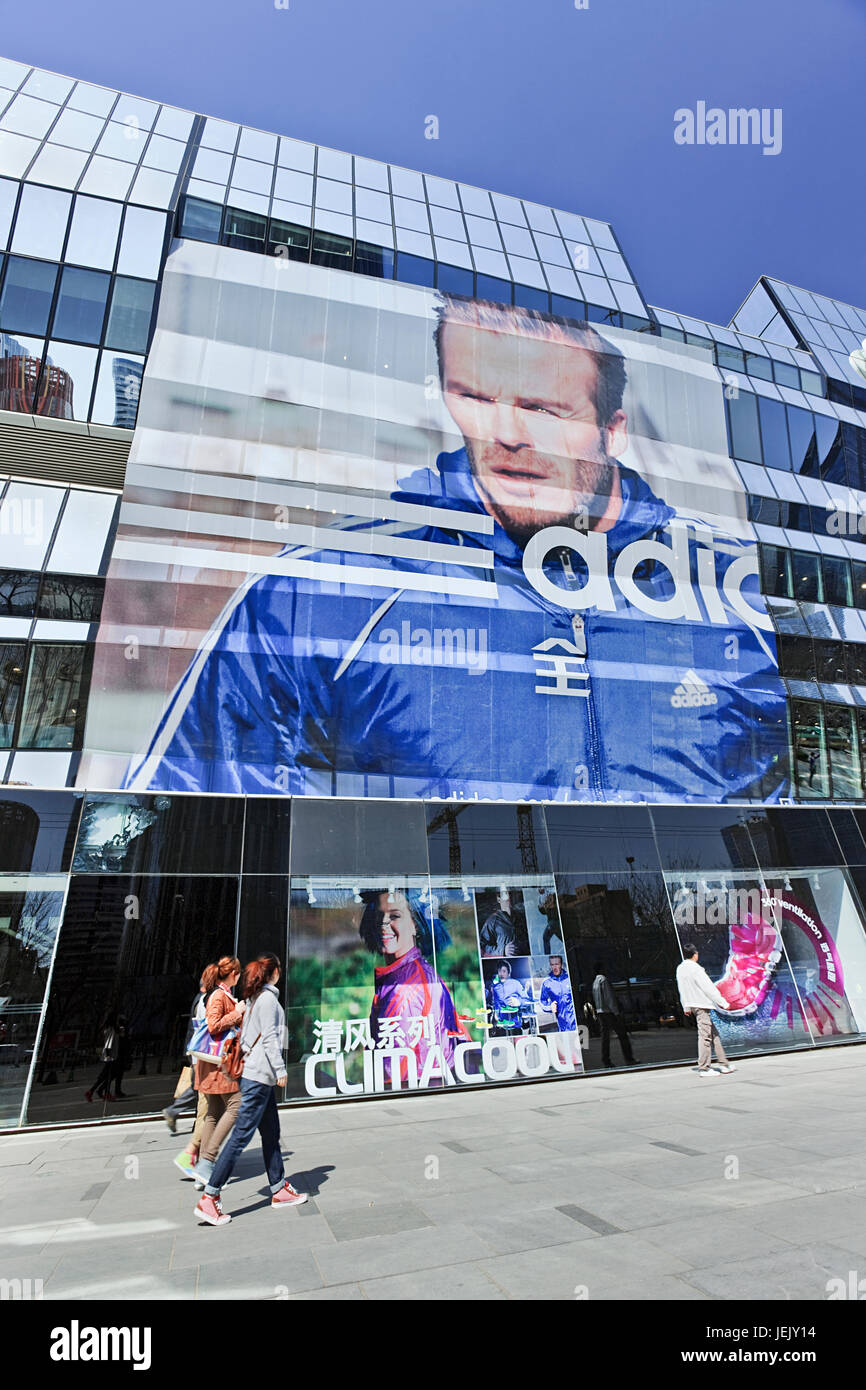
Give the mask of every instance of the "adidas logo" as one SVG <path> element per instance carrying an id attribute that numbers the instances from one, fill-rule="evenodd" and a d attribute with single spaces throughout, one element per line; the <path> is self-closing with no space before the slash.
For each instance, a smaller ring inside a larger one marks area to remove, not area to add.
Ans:
<path id="1" fill-rule="evenodd" d="M 684 676 L 681 683 L 676 686 L 675 691 L 671 698 L 671 705 L 675 707 L 687 707 L 708 706 L 717 704 L 717 697 L 697 674 L 694 670 L 688 670 Z"/>

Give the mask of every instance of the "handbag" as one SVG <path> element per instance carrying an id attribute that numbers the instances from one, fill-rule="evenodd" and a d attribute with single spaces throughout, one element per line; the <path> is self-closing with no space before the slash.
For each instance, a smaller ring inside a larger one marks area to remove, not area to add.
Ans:
<path id="1" fill-rule="evenodd" d="M 174 1098 L 177 1099 L 187 1091 L 193 1087 L 193 1069 L 189 1066 L 184 1066 L 181 1071 L 174 1093 Z"/>
<path id="2" fill-rule="evenodd" d="M 245 1058 L 253 1049 L 263 1034 L 261 1030 L 253 1042 L 249 1047 L 245 1047 L 242 1042 L 243 1023 L 240 1030 L 233 1030 L 233 1035 L 229 1038 L 220 1058 L 220 1071 L 230 1079 L 235 1081 L 239 1080 L 243 1073 Z"/>
<path id="3" fill-rule="evenodd" d="M 218 1037 L 214 1037 L 208 1028 L 206 1018 L 198 1022 L 193 1031 L 189 1046 L 189 1055 L 195 1060 L 213 1064 L 220 1062 L 226 1044 L 237 1036 L 238 1028 L 229 1028 Z"/>

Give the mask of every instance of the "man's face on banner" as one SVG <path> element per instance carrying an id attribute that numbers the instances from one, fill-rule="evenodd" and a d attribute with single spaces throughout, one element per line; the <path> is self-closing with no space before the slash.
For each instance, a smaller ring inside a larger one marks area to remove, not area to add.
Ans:
<path id="1" fill-rule="evenodd" d="M 445 324 L 442 334 L 442 369 L 444 401 L 463 435 L 475 479 L 486 508 L 510 534 L 524 544 L 537 530 L 587 517 L 591 528 L 603 515 L 616 482 L 614 461 L 627 445 L 626 416 L 620 410 L 603 426 L 599 423 L 594 402 L 598 355 L 572 342 L 537 338 L 452 321 Z"/>

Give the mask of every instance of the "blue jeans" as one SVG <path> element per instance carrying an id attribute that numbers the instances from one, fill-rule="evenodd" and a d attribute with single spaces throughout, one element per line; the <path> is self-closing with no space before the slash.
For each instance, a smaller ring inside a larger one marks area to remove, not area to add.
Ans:
<path id="1" fill-rule="evenodd" d="M 272 1194 L 279 1192 L 285 1181 L 285 1171 L 280 1148 L 280 1125 L 274 1087 L 241 1077 L 240 1081 L 242 1100 L 235 1125 L 228 1140 L 219 1155 L 205 1189 L 206 1195 L 217 1196 L 231 1175 L 238 1158 L 251 1141 L 257 1129 L 261 1135 L 263 1159 Z"/>

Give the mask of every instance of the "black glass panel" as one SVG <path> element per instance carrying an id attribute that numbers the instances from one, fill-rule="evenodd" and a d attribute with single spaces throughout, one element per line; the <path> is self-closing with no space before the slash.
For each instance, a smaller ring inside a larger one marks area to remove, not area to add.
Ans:
<path id="1" fill-rule="evenodd" d="M 750 521 L 778 527 L 785 524 L 782 519 L 782 504 L 778 498 L 749 495 L 748 500 L 748 515 Z"/>
<path id="2" fill-rule="evenodd" d="M 59 297 L 56 305 L 52 332 L 54 337 L 89 344 L 98 344 L 101 337 L 110 280 L 108 273 L 66 266 L 62 273 Z"/>
<path id="3" fill-rule="evenodd" d="M 812 640 L 805 636 L 793 636 L 785 634 L 777 637 L 777 646 L 780 670 L 784 677 L 791 680 L 814 681 L 816 677 L 816 663 Z"/>
<path id="4" fill-rule="evenodd" d="M 0 570 L 0 612 L 3 616 L 26 617 L 34 617 L 36 610 L 36 604 L 40 575 L 35 572 Z"/>
<path id="5" fill-rule="evenodd" d="M 243 871 L 247 874 L 288 874 L 290 866 L 290 839 L 291 801 L 285 797 L 271 798 L 254 798 L 247 798 L 244 838 Z"/>
<path id="6" fill-rule="evenodd" d="M 244 804 L 241 798 L 119 794 L 89 794 L 85 800 L 73 867 L 75 872 L 90 873 L 111 872 L 225 874 L 236 873 L 240 870 Z"/>
<path id="7" fill-rule="evenodd" d="M 674 975 L 680 959 L 665 883 L 660 873 L 600 873 L 556 875 L 556 886 L 577 1023 L 586 1027 L 589 1040 L 584 1051 L 584 1067 L 589 1071 L 614 1066 L 672 1061 L 695 1055 L 695 1033 L 681 1013 Z"/>
<path id="8" fill-rule="evenodd" d="M 858 608 L 866 608 L 866 563 L 859 561 L 851 561 L 854 606 Z"/>
<path id="9" fill-rule="evenodd" d="M 427 872 L 427 855 L 422 804 L 383 801 L 357 802 L 297 798 L 293 804 L 291 858 L 292 876 L 353 875 L 367 877 L 381 873 L 418 874 Z"/>
<path id="10" fill-rule="evenodd" d="M 848 677 L 847 665 L 844 645 L 840 642 L 826 641 L 815 641 L 815 653 L 816 675 L 819 682 L 829 684 L 846 684 Z"/>
<path id="11" fill-rule="evenodd" d="M 750 376 L 772 381 L 772 365 L 770 360 L 759 354 L 755 354 L 746 352 L 746 371 Z"/>
<path id="12" fill-rule="evenodd" d="M 9 256 L 0 302 L 0 329 L 5 332 L 16 332 L 40 336 L 45 335 L 59 266 L 50 263 Z"/>
<path id="13" fill-rule="evenodd" d="M 817 454 L 816 450 L 814 417 L 811 412 L 788 404 L 786 410 L 793 468 L 795 472 L 803 472 L 812 477 L 816 472 Z"/>
<path id="14" fill-rule="evenodd" d="M 28 1113 L 30 1124 L 56 1121 L 160 1112 L 172 1097 L 181 1065 L 189 1015 L 204 965 L 233 952 L 238 882 L 234 877 L 121 875 L 72 877 L 59 939 L 40 1053 Z M 107 1031 L 113 1028 L 120 1036 L 115 1059 L 107 1069 L 102 1057 Z"/>
<path id="15" fill-rule="evenodd" d="M 180 221 L 179 233 L 181 237 L 215 243 L 219 242 L 223 206 L 186 196 Z"/>
<path id="16" fill-rule="evenodd" d="M 246 875 L 242 878 L 238 923 L 237 945 L 234 952 L 244 964 L 264 953 L 274 953 L 283 963 L 285 975 L 288 958 L 288 938 L 289 876 Z"/>
<path id="17" fill-rule="evenodd" d="M 744 351 L 724 344 L 716 344 L 716 357 L 718 365 L 723 368 L 727 368 L 741 373 L 745 371 Z"/>
<path id="18" fill-rule="evenodd" d="M 0 873 L 34 873 L 65 872 L 70 865 L 80 809 L 80 797 L 69 791 L 29 791 L 4 788 L 0 790 Z"/>
<path id="19" fill-rule="evenodd" d="M 555 804 L 544 807 L 554 872 L 641 871 L 658 871 L 659 863 L 648 811 L 644 808 L 627 808 Z"/>
<path id="20" fill-rule="evenodd" d="M 83 646 L 68 646 L 33 644 L 30 649 L 26 686 L 19 733 L 19 742 L 22 747 L 66 750 L 79 745 L 84 723 L 86 688 L 84 684 L 84 669 L 87 652 Z"/>
<path id="21" fill-rule="evenodd" d="M 860 643 L 849 643 L 845 649 L 847 661 L 848 682 L 853 685 L 866 686 L 866 644 Z"/>
<path id="22" fill-rule="evenodd" d="M 539 808 L 534 806 L 463 804 L 427 805 L 427 831 L 431 875 L 503 874 L 507 876 L 544 873 L 551 871 L 543 819 Z"/>
<path id="23" fill-rule="evenodd" d="M 652 807 L 650 814 L 655 831 L 659 855 L 663 868 L 669 871 L 695 872 L 699 870 L 728 869 L 748 870 L 757 863 L 746 825 L 750 812 L 744 810 L 689 806 Z"/>
<path id="24" fill-rule="evenodd" d="M 862 812 L 845 809 L 828 809 L 826 813 L 840 846 L 845 864 L 853 865 L 866 865 L 866 842 L 863 835 L 866 830 L 866 815 Z"/>
<path id="25" fill-rule="evenodd" d="M 829 795 L 828 763 L 824 732 L 822 706 L 816 702 L 795 700 L 791 706 L 791 720 L 793 743 L 793 762 L 797 795 L 803 799 L 821 799 Z"/>
<path id="26" fill-rule="evenodd" d="M 748 821 L 748 829 L 760 867 L 767 870 L 838 865 L 843 862 L 842 854 L 825 811 L 821 809 L 802 808 L 768 809 L 752 813 Z"/>
<path id="27" fill-rule="evenodd" d="M 38 616 L 43 618 L 64 619 L 92 622 L 98 621 L 104 592 L 104 580 L 87 577 L 45 574 L 38 603 Z"/>

